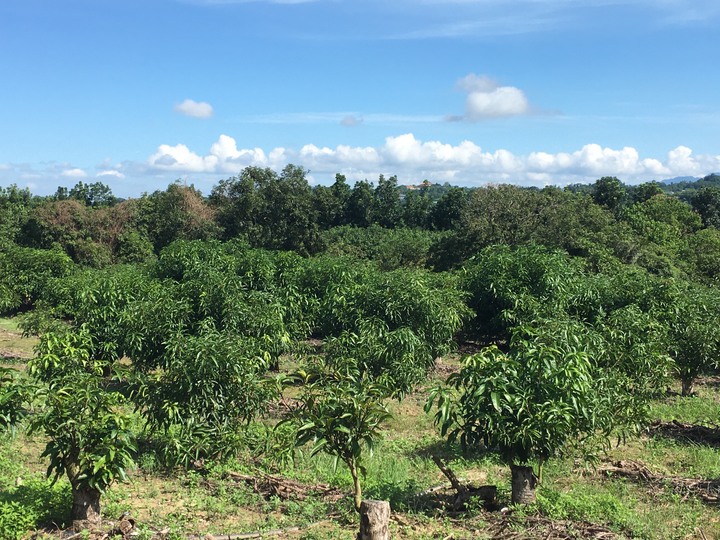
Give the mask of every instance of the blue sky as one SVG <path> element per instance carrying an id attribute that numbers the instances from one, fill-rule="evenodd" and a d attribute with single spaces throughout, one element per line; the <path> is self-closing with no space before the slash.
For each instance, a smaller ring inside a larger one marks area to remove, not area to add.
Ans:
<path id="1" fill-rule="evenodd" d="M 717 34 L 720 4 L 715 0 L 4 0 L 0 4 L 0 185 L 17 184 L 39 194 L 53 193 L 57 186 L 101 180 L 122 196 L 137 196 L 181 179 L 208 193 L 214 184 L 252 164 L 279 170 L 289 162 L 308 168 L 313 183 L 330 183 L 338 171 L 353 181 L 395 174 L 405 185 L 428 180 L 463 185 L 509 182 L 524 185 L 561 185 L 613 175 L 629 183 L 687 175 L 702 176 L 720 170 L 720 41 Z"/>

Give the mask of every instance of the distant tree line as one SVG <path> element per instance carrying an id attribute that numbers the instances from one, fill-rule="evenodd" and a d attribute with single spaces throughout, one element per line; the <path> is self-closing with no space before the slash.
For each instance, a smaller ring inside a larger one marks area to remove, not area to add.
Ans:
<path id="1" fill-rule="evenodd" d="M 305 169 L 290 164 L 279 173 L 267 168 L 248 167 L 237 176 L 220 181 L 206 197 L 194 187 L 175 182 L 164 189 L 126 200 L 118 199 L 105 184 L 80 182 L 70 189 L 60 187 L 53 196 L 39 197 L 14 185 L 0 189 L 0 245 L 62 251 L 78 264 L 99 268 L 118 263 L 132 263 L 151 259 L 174 240 L 217 239 L 244 239 L 251 247 L 294 251 L 304 256 L 325 252 L 378 261 L 381 267 L 423 266 L 440 270 L 455 267 L 482 248 L 495 244 L 517 245 L 532 242 L 580 256 L 599 269 L 619 264 L 636 264 L 658 275 L 679 276 L 708 283 L 715 282 L 720 270 L 720 175 L 711 175 L 694 183 L 625 185 L 615 177 L 602 177 L 593 184 L 539 189 L 502 184 L 476 188 L 464 188 L 424 182 L 416 186 L 399 186 L 397 177 L 379 177 L 377 183 L 358 181 L 352 187 L 340 173 L 331 185 L 310 186 Z"/>

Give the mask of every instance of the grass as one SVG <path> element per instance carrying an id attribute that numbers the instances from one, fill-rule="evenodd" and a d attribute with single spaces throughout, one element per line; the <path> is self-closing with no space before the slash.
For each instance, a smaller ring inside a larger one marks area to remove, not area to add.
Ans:
<path id="1" fill-rule="evenodd" d="M 16 364 L 21 363 L 28 359 L 32 358 L 34 352 L 34 348 L 38 341 L 36 337 L 23 337 L 22 332 L 18 327 L 16 319 L 0 318 L 0 360 L 4 364 Z"/>
<path id="2" fill-rule="evenodd" d="M 653 403 L 651 410 L 652 417 L 665 421 L 677 420 L 689 423 L 708 425 L 720 425 L 720 380 L 716 377 L 700 378 L 696 385 L 695 394 L 684 397 L 676 393 L 671 393 L 667 396 Z"/>
<path id="3" fill-rule="evenodd" d="M 420 491 L 448 483 L 432 461 L 431 455 L 441 456 L 461 479 L 476 485 L 497 484 L 501 506 L 509 506 L 509 471 L 493 454 L 466 454 L 456 446 L 447 446 L 439 437 L 430 417 L 424 414 L 425 388 L 401 401 L 389 404 L 394 417 L 388 424 L 383 441 L 365 463 L 369 472 L 364 482 L 365 497 L 389 500 L 393 509 L 392 536 L 397 539 L 464 538 L 499 538 L 495 525 L 505 518 L 514 532 L 525 531 L 529 538 L 545 538 L 551 531 L 536 525 L 530 534 L 525 521 L 533 516 L 565 524 L 580 537 L 586 522 L 610 528 L 619 538 L 670 539 L 701 538 L 720 538 L 720 511 L 691 498 L 617 478 L 609 479 L 578 462 L 575 455 L 547 463 L 536 506 L 514 509 L 510 518 L 474 505 L 464 515 L 450 516 L 432 504 L 441 494 L 419 497 Z M 311 457 L 300 451 L 293 462 L 281 463 L 271 455 L 257 455 L 247 448 L 235 459 L 220 463 L 207 463 L 203 471 L 163 470 L 153 453 L 140 454 L 127 482 L 113 486 L 103 498 L 103 514 L 112 521 L 127 511 L 140 525 L 140 539 L 150 540 L 154 531 L 165 530 L 167 537 L 175 540 L 189 535 L 228 534 L 300 527 L 288 536 L 307 540 L 354 539 L 358 525 L 351 501 L 351 478 L 345 467 L 324 454 Z M 45 443 L 41 438 L 22 435 L 0 438 L 0 538 L 22 538 L 30 528 L 66 523 L 70 487 L 62 480 L 52 487 L 44 478 L 46 460 L 39 458 Z M 720 478 L 720 454 L 717 448 L 664 437 L 645 435 L 610 450 L 607 460 L 637 460 L 656 473 L 692 478 Z M 686 399 L 672 394 L 652 404 L 652 416 L 661 420 L 712 425 L 718 424 L 720 386 L 710 377 L 697 384 L 697 395 Z M 246 483 L 234 481 L 228 471 L 266 471 L 310 484 L 327 483 L 348 494 L 345 498 L 333 503 L 311 495 L 304 500 L 265 498 Z M 21 337 L 13 321 L 0 319 L 0 349 L 17 351 L 19 359 L 26 358 L 34 343 Z"/>

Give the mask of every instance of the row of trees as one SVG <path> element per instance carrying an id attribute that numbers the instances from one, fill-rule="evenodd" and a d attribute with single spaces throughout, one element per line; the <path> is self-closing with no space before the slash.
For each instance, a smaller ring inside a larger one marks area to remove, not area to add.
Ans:
<path id="1" fill-rule="evenodd" d="M 436 358 L 449 352 L 459 340 L 472 340 L 484 347 L 442 386 L 429 391 L 427 408 L 449 440 L 495 452 L 512 468 L 514 501 L 528 502 L 545 460 L 580 447 L 588 456 L 607 445 L 611 435 L 630 435 L 646 422 L 648 401 L 664 389 L 673 373 L 681 378 L 683 394 L 690 394 L 696 376 L 716 368 L 720 351 L 720 296 L 715 288 L 720 270 L 720 232 L 713 221 L 715 186 L 704 186 L 692 195 L 691 205 L 650 183 L 629 190 L 614 178 L 602 178 L 587 189 L 527 189 L 506 185 L 468 190 L 448 187 L 442 194 L 427 185 L 402 193 L 395 177 L 350 187 L 340 175 L 332 186 L 310 189 L 302 169 L 288 165 L 280 174 L 252 167 L 216 186 L 206 200 L 196 189 L 178 184 L 138 199 L 118 201 L 101 185 L 80 185 L 42 201 L 12 186 L 0 193 L 0 313 L 24 313 L 24 330 L 42 336 L 27 382 L 8 371 L 0 373 L 0 423 L 10 427 L 31 412 L 26 425 L 46 434 L 50 474 L 69 477 L 78 521 L 97 521 L 101 494 L 113 481 L 123 478 L 141 442 L 169 466 L 224 458 L 248 443 L 245 426 L 262 420 L 269 406 L 291 385 L 298 401 L 273 436 L 331 454 L 346 464 L 353 479 L 356 509 L 362 497 L 363 455 L 375 444 L 388 417 L 387 400 L 402 399 L 425 379 Z M 299 368 L 290 374 L 280 372 L 281 359 L 291 357 Z M 133 416 L 140 416 L 144 430 L 131 429 Z"/>
<path id="2" fill-rule="evenodd" d="M 420 269 L 379 270 L 374 264 L 335 256 L 304 258 L 293 252 L 257 250 L 241 242 L 177 241 L 164 248 L 153 263 L 96 270 L 59 265 L 54 274 L 38 275 L 31 296 L 35 307 L 25 315 L 24 329 L 42 335 L 37 356 L 30 364 L 34 393 L 11 377 L 3 379 L 0 410 L 5 425 L 18 421 L 31 393 L 40 396 L 29 426 L 45 433 L 51 473 L 67 476 L 73 488 L 76 520 L 98 520 L 101 493 L 114 481 L 123 478 L 140 438 L 168 465 L 189 464 L 230 455 L 246 442 L 244 425 L 260 420 L 285 386 L 297 386 L 298 402 L 283 422 L 297 444 L 313 443 L 313 452 L 327 451 L 346 464 L 355 483 L 355 507 L 360 507 L 364 452 L 375 443 L 388 416 L 387 399 L 401 399 L 424 380 L 436 357 L 450 352 L 459 337 L 488 345 L 465 361 L 461 370 L 429 395 L 428 411 L 435 409 L 440 430 L 452 440 L 497 452 L 511 467 L 518 487 L 513 500 L 524 502 L 533 498 L 520 488 L 534 486 L 533 465 L 579 446 L 590 454 L 608 443 L 611 434 L 631 434 L 647 420 L 647 402 L 664 389 L 674 369 L 683 381 L 683 393 L 690 393 L 696 375 L 715 368 L 720 351 L 720 296 L 715 288 L 676 279 L 655 276 L 634 265 L 609 274 L 594 272 L 580 259 L 537 245 L 487 247 L 453 272 L 435 273 Z M 278 373 L 280 358 L 292 355 L 300 368 L 290 375 Z M 129 429 L 132 407 L 147 429 L 140 434 Z M 307 345 L 310 336 L 323 342 L 318 350 Z M 17 260 L 36 251 L 17 247 Z M 60 260 L 63 253 L 46 252 Z"/>
<path id="3" fill-rule="evenodd" d="M 331 186 L 309 186 L 304 169 L 289 165 L 279 174 L 269 169 L 247 168 L 238 176 L 221 181 L 206 198 L 191 186 L 172 184 L 165 190 L 121 202 L 114 198 L 102 184 L 81 184 L 47 199 L 33 198 L 29 192 L 12 187 L 0 192 L 0 242 L 44 249 L 59 247 L 78 263 L 99 268 L 118 262 L 140 262 L 157 255 L 163 247 L 178 239 L 244 239 L 254 247 L 295 251 L 304 255 L 326 252 L 380 260 L 385 269 L 409 265 L 446 269 L 457 265 L 484 247 L 500 243 L 516 245 L 531 241 L 584 257 L 603 270 L 614 264 L 637 264 L 657 274 L 713 282 L 720 271 L 720 232 L 720 188 L 712 175 L 702 181 L 704 188 L 679 191 L 686 201 L 662 191 L 669 187 L 654 183 L 628 187 L 614 177 L 603 177 L 591 186 L 536 189 L 504 185 L 467 189 L 425 183 L 414 189 L 400 188 L 395 177 L 380 177 L 376 185 L 363 181 L 351 187 L 340 174 Z"/>

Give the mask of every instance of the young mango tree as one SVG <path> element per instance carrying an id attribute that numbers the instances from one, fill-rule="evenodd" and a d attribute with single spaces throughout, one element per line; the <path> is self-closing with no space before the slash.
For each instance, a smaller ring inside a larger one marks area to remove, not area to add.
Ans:
<path id="1" fill-rule="evenodd" d="M 322 360 L 314 357 L 306 371 L 300 371 L 289 381 L 303 384 L 298 407 L 293 410 L 286 421 L 295 424 L 297 430 L 296 447 L 312 442 L 311 455 L 322 451 L 345 463 L 353 479 L 355 508 L 359 513 L 362 500 L 361 478 L 366 472 L 363 466 L 365 452 L 371 452 L 381 435 L 382 426 L 390 416 L 386 403 L 389 398 L 400 399 L 422 380 L 433 362 L 433 343 L 423 335 L 406 326 L 392 329 L 380 319 L 358 320 L 356 332 L 346 331 L 337 337 L 327 339 Z"/>
<path id="2" fill-rule="evenodd" d="M 669 352 L 675 362 L 676 370 L 681 380 L 683 397 L 692 394 L 696 378 L 703 373 L 718 366 L 720 362 L 720 326 L 718 322 L 720 315 L 720 296 L 714 289 L 697 287 L 692 287 L 679 296 L 676 305 L 663 316 L 669 328 Z"/>
<path id="3" fill-rule="evenodd" d="M 29 364 L 31 374 L 40 385 L 38 395 L 39 409 L 30 421 L 30 432 L 42 432 L 49 438 L 42 456 L 49 458 L 50 462 L 47 472 L 56 482 L 63 474 L 69 479 L 73 496 L 72 517 L 74 529 L 94 528 L 101 523 L 100 497 L 114 482 L 126 478 L 126 469 L 133 463 L 132 456 L 135 448 L 127 414 L 122 410 L 126 400 L 121 393 L 109 389 L 109 380 L 103 376 L 107 363 L 92 358 L 90 352 L 94 347 L 86 328 L 69 329 L 63 334 L 44 334 L 37 349 L 37 355 Z"/>
<path id="4" fill-rule="evenodd" d="M 540 245 L 528 244 L 523 246 L 493 245 L 484 249 L 465 265 L 461 273 L 460 286 L 468 296 L 467 304 L 475 312 L 475 316 L 467 322 L 465 331 L 468 335 L 485 343 L 509 341 L 514 327 L 541 318 L 555 317 L 571 308 L 578 286 L 585 280 L 579 264 L 562 251 L 548 249 Z"/>
<path id="5" fill-rule="evenodd" d="M 133 397 L 137 407 L 146 420 L 149 431 L 152 435 L 161 434 L 165 436 L 164 458 L 167 463 L 188 465 L 203 459 L 231 455 L 237 448 L 237 439 L 242 427 L 264 411 L 276 396 L 276 386 L 272 380 L 265 377 L 271 358 L 269 353 L 264 349 L 265 341 L 216 331 L 212 321 L 203 321 L 198 335 L 179 334 L 171 336 L 158 363 L 160 369 L 141 374 Z"/>
<path id="6" fill-rule="evenodd" d="M 668 328 L 651 314 L 643 312 L 637 305 L 633 304 L 615 310 L 607 316 L 598 320 L 594 326 L 599 339 L 594 340 L 592 352 L 598 367 L 611 375 L 604 379 L 615 387 L 614 399 L 618 413 L 633 411 L 639 424 L 647 419 L 647 410 L 650 400 L 658 398 L 664 392 L 670 380 L 673 363 L 667 352 L 668 344 Z"/>
<path id="7" fill-rule="evenodd" d="M 597 443 L 607 439 L 613 426 L 613 420 L 598 388 L 603 386 L 598 380 L 591 357 L 584 349 L 580 340 L 557 340 L 554 344 L 531 329 L 521 328 L 513 337 L 508 354 L 493 345 L 465 359 L 462 369 L 447 379 L 448 388 L 438 387 L 432 391 L 426 406 L 428 412 L 436 405 L 435 422 L 440 425 L 442 434 L 452 442 L 458 440 L 465 447 L 484 447 L 497 453 L 512 470 L 512 503 L 532 503 L 535 499 L 535 488 L 542 475 L 542 466 L 546 460 L 561 453 L 570 446 L 582 443 Z M 533 471 L 532 463 L 538 464 L 538 474 Z"/>
<path id="8" fill-rule="evenodd" d="M 27 406 L 31 397 L 31 386 L 19 379 L 17 370 L 5 367 L 0 367 L 0 429 L 13 430 L 27 414 Z"/>
<path id="9" fill-rule="evenodd" d="M 367 452 L 372 452 L 380 437 L 383 423 L 391 416 L 384 402 L 388 392 L 384 386 L 372 380 L 368 373 L 362 374 L 357 370 L 350 367 L 345 370 L 324 370 L 320 368 L 298 372 L 293 379 L 303 384 L 303 389 L 296 407 L 283 422 L 296 424 L 296 447 L 312 443 L 311 456 L 321 452 L 327 453 L 347 466 L 353 481 L 354 507 L 359 513 L 362 500 L 361 476 L 367 475 L 362 461 Z"/>

